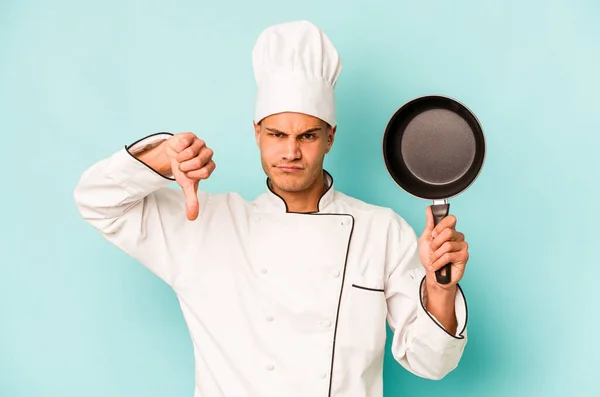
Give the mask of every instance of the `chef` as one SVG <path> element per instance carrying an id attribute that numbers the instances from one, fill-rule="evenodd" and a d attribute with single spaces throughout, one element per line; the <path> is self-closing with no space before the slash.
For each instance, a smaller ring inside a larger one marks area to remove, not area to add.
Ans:
<path id="1" fill-rule="evenodd" d="M 73 195 L 81 215 L 110 242 L 148 268 L 172 288 L 178 299 L 192 339 L 195 359 L 195 397 L 379 397 L 383 395 L 383 366 L 387 323 L 392 331 L 391 352 L 399 364 L 417 376 L 440 380 L 457 366 L 466 343 L 466 301 L 458 284 L 469 256 L 463 233 L 456 231 L 456 218 L 451 214 L 434 227 L 430 209 L 425 210 L 426 226 L 419 239 L 408 223 L 393 210 L 369 204 L 336 190 L 333 176 L 322 168 L 324 157 L 332 148 L 337 127 L 334 88 L 341 70 L 341 59 L 328 37 L 314 24 L 302 20 L 270 26 L 258 36 L 252 55 L 257 86 L 254 129 L 266 180 L 265 192 L 249 202 L 235 192 L 212 194 L 199 189 L 199 181 L 209 178 L 215 168 L 212 150 L 194 133 L 159 133 L 141 139 L 91 166 L 83 173 Z M 434 271 L 450 262 L 453 266 L 450 284 L 437 284 Z M 175 181 L 182 190 L 167 186 Z"/>

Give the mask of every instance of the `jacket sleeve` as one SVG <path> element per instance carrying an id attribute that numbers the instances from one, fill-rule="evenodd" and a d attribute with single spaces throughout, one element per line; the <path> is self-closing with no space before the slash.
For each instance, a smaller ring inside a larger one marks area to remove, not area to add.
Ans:
<path id="1" fill-rule="evenodd" d="M 133 153 L 147 149 L 168 138 L 171 134 L 155 134 L 141 140 L 94 164 L 83 172 L 74 191 L 74 199 L 81 216 L 96 229 L 110 242 L 138 261 L 171 286 L 178 271 L 176 264 L 172 263 L 172 252 L 183 248 L 190 237 L 189 229 L 198 228 L 207 194 L 199 191 L 200 214 L 194 223 L 186 219 L 184 195 L 181 191 L 167 187 L 174 179 L 160 174 L 133 156 Z"/>
<path id="2" fill-rule="evenodd" d="M 448 333 L 434 316 L 426 310 L 425 270 L 420 263 L 417 237 L 414 231 L 401 217 L 397 216 L 392 223 L 388 233 L 388 249 L 387 256 L 388 274 L 385 290 L 388 309 L 388 323 L 393 333 L 391 348 L 394 358 L 405 368 L 417 376 L 435 380 L 441 379 L 456 368 L 462 356 L 467 340 L 466 324 L 467 320 L 467 306 L 462 290 L 459 285 L 455 302 L 455 310 L 458 326 L 456 335 Z"/>

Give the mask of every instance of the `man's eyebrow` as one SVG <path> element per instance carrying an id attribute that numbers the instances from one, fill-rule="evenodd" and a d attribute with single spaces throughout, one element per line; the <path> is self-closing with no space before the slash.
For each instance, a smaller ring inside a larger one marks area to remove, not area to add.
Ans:
<path id="1" fill-rule="evenodd" d="M 307 130 L 299 134 L 300 135 L 306 134 L 314 132 L 319 131 L 323 128 L 320 127 L 316 127 Z M 276 133 L 287 135 L 288 134 L 284 132 L 276 129 L 267 127 L 266 129 L 271 132 Z"/>

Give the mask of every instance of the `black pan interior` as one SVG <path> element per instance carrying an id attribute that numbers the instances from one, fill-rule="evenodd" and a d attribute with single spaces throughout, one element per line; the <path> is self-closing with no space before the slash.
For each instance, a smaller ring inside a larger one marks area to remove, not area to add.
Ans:
<path id="1" fill-rule="evenodd" d="M 442 199 L 455 196 L 470 186 L 480 172 L 485 156 L 485 143 L 482 129 L 476 118 L 465 106 L 450 98 L 439 96 L 427 96 L 413 100 L 406 104 L 395 113 L 386 127 L 383 143 L 383 154 L 387 169 L 397 184 L 412 195 L 426 199 Z"/>

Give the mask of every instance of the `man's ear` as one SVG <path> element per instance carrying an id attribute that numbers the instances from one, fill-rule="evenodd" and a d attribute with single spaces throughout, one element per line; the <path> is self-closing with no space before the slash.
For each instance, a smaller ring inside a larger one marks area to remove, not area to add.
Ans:
<path id="1" fill-rule="evenodd" d="M 333 127 L 334 128 L 328 127 L 327 140 L 328 141 L 327 146 L 325 153 L 329 153 L 333 144 L 335 136 L 335 133 L 337 129 L 337 125 Z"/>
<path id="2" fill-rule="evenodd" d="M 253 121 L 254 128 L 255 132 L 255 139 L 258 147 L 259 143 L 260 131 L 261 127 L 260 125 Z"/>

